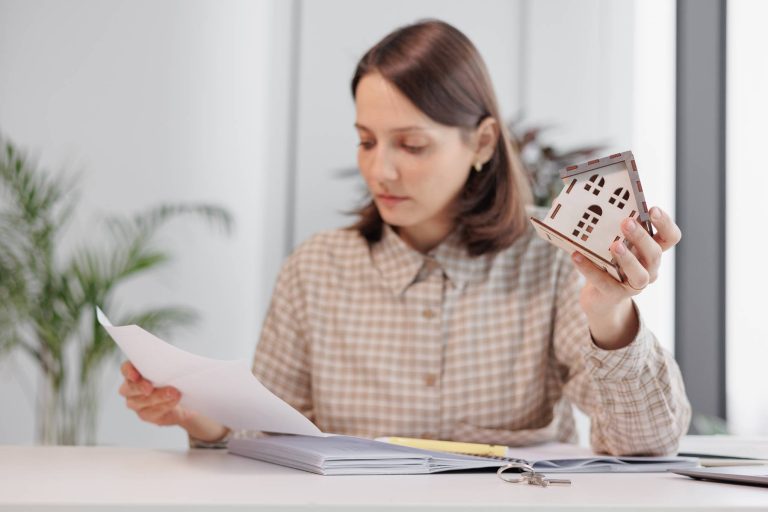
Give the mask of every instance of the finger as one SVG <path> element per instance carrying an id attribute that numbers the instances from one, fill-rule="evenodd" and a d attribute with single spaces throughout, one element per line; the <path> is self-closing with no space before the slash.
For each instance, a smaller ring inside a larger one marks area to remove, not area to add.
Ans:
<path id="1" fill-rule="evenodd" d="M 681 240 L 682 234 L 679 227 L 668 214 L 658 207 L 653 207 L 650 211 L 650 216 L 652 224 L 656 227 L 657 232 L 653 237 L 663 250 L 665 251 L 676 245 Z"/>
<path id="2" fill-rule="evenodd" d="M 593 285 L 603 294 L 609 296 L 626 296 L 625 288 L 606 272 L 596 266 L 587 258 L 578 252 L 573 252 L 572 259 L 578 271 Z"/>
<path id="3" fill-rule="evenodd" d="M 611 253 L 613 254 L 626 277 L 627 285 L 634 290 L 629 293 L 635 294 L 640 293 L 637 291 L 646 287 L 651 281 L 651 276 L 647 269 L 643 266 L 633 252 L 629 251 L 622 241 L 618 241 L 611 245 Z"/>
<path id="4" fill-rule="evenodd" d="M 123 376 L 128 380 L 132 382 L 137 382 L 142 378 L 141 375 L 132 364 L 130 361 L 126 361 L 121 365 L 120 370 Z"/>
<path id="5" fill-rule="evenodd" d="M 118 391 L 119 394 L 124 397 L 127 398 L 132 395 L 132 389 L 130 383 L 127 381 L 123 381 Z"/>
<path id="6" fill-rule="evenodd" d="M 634 247 L 635 256 L 646 269 L 651 277 L 651 282 L 656 278 L 662 255 L 662 250 L 660 246 L 651 236 L 648 232 L 644 229 L 632 218 L 627 218 L 622 223 L 622 230 L 628 240 Z"/>
<path id="7" fill-rule="evenodd" d="M 150 395 L 148 396 L 136 396 L 128 397 L 126 402 L 128 407 L 134 410 L 139 411 L 145 408 L 152 407 L 163 404 L 171 404 L 175 405 L 181 399 L 181 394 L 173 388 L 168 387 L 166 388 L 159 388 Z"/>
<path id="8" fill-rule="evenodd" d="M 121 385 L 118 392 L 122 397 L 129 398 L 139 396 L 146 396 L 151 394 L 151 389 L 148 393 L 144 384 L 135 384 L 126 380 Z"/>
<path id="9" fill-rule="evenodd" d="M 177 404 L 161 404 L 145 408 L 137 412 L 142 420 L 160 425 L 169 425 L 178 423 L 180 415 L 180 409 Z"/>
<path id="10" fill-rule="evenodd" d="M 142 396 L 149 396 L 155 389 L 153 385 L 147 380 L 141 379 L 140 381 L 136 382 L 125 380 L 118 390 L 119 394 L 127 398 L 129 397 Z"/>

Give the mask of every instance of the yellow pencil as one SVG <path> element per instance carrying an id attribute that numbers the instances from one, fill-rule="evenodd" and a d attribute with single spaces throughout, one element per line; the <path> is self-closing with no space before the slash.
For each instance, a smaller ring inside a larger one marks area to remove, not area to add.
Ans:
<path id="1" fill-rule="evenodd" d="M 440 440 L 398 437 L 381 437 L 376 440 L 393 444 L 428 450 L 491 457 L 489 456 L 506 457 L 508 448 L 502 445 L 492 445 L 476 443 L 459 442 Z"/>

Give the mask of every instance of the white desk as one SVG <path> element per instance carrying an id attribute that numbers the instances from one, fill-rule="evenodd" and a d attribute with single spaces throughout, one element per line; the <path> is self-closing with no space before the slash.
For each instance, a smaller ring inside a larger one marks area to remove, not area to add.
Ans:
<path id="1" fill-rule="evenodd" d="M 591 511 L 597 510 L 648 511 L 670 510 L 685 511 L 768 510 L 768 488 L 702 482 L 671 474 L 596 474 L 570 475 L 573 486 L 544 488 L 504 483 L 492 473 L 474 473 L 402 476 L 321 476 L 234 456 L 218 450 L 171 451 L 108 447 L 42 447 L 0 446 L 0 510 L 122 510 L 212 510 L 231 509 L 299 511 L 307 510 L 484 510 Z M 706 448 L 701 442 L 687 442 L 687 450 Z M 768 442 L 761 441 L 761 450 L 768 446 Z"/>

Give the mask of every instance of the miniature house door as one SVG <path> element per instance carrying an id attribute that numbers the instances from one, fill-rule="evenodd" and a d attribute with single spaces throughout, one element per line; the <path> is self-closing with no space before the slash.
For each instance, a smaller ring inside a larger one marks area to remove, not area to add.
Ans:
<path id="1" fill-rule="evenodd" d="M 598 205 L 590 205 L 583 214 L 572 234 L 579 239 L 585 242 L 587 241 L 596 228 L 603 211 Z"/>

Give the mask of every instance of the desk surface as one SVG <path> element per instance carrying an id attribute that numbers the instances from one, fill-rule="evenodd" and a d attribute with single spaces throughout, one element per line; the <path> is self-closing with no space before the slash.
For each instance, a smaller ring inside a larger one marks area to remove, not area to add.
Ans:
<path id="1" fill-rule="evenodd" d="M 0 510 L 165 510 L 219 510 L 223 508 L 258 510 L 354 510 L 365 509 L 405 511 L 431 509 L 470 510 L 532 509 L 539 511 L 615 510 L 628 511 L 668 510 L 683 511 L 768 510 L 768 488 L 702 482 L 671 474 L 573 474 L 573 486 L 544 488 L 504 483 L 492 473 L 475 473 L 399 476 L 322 476 L 230 455 L 222 450 L 201 450 L 179 451 L 108 447 L 58 447 L 0 446 Z M 705 449 L 703 443 L 687 443 L 687 448 Z M 765 440 L 757 444 L 768 446 Z"/>

